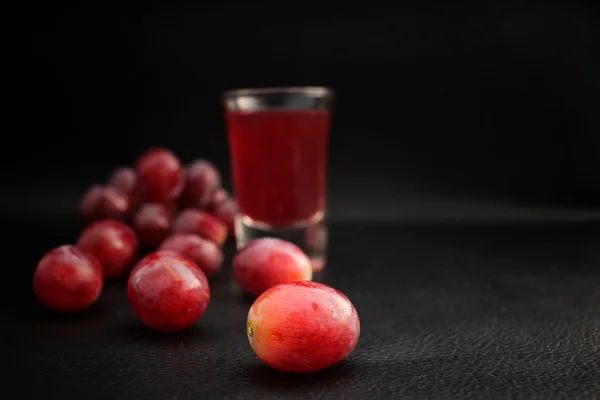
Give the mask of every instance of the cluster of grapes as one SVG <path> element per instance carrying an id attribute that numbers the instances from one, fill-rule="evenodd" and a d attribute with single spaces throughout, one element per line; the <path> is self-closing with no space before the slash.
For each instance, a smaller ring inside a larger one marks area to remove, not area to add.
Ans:
<path id="1" fill-rule="evenodd" d="M 199 237 L 221 246 L 228 236 L 233 237 L 234 232 L 233 228 L 236 204 L 227 191 L 221 187 L 220 173 L 213 164 L 205 160 L 197 160 L 184 169 L 175 155 L 167 149 L 152 149 L 141 156 L 136 164 L 136 168 L 120 168 L 114 171 L 107 184 L 93 186 L 83 197 L 81 204 L 81 212 L 85 221 L 90 222 L 108 219 L 130 222 L 136 233 L 141 246 L 149 250 L 157 249 L 171 233 L 188 233 L 197 235 L 176 235 L 170 238 L 168 246 L 177 246 L 175 250 L 197 242 Z M 212 249 L 207 254 L 214 254 L 212 259 L 198 260 L 200 266 L 208 276 L 214 275 L 220 267 L 222 260 L 221 253 Z M 203 246 L 211 246 L 207 241 Z"/>
<path id="2" fill-rule="evenodd" d="M 81 214 L 87 225 L 74 245 L 63 245 L 48 252 L 40 261 L 34 274 L 34 291 L 41 303 L 55 311 L 70 313 L 84 311 L 98 300 L 105 280 L 128 276 L 127 295 L 133 311 L 146 326 L 165 332 L 179 331 L 192 325 L 205 313 L 210 301 L 209 279 L 221 270 L 224 258 L 222 248 L 227 239 L 234 239 L 235 200 L 221 186 L 220 172 L 207 160 L 196 160 L 184 169 L 175 154 L 165 148 L 154 148 L 142 154 L 133 168 L 118 168 L 111 176 L 107 184 L 92 186 L 81 199 Z M 248 337 L 253 348 L 259 357 L 273 367 L 289 371 L 306 372 L 322 369 L 341 361 L 352 351 L 358 339 L 360 328 L 357 312 L 345 295 L 326 285 L 312 282 L 313 265 L 304 252 L 294 244 L 275 238 L 255 239 L 238 251 L 233 260 L 233 273 L 236 280 L 245 291 L 258 296 L 248 315 Z M 136 264 L 140 247 L 150 252 Z M 287 341 L 273 340 L 288 337 Z"/>
<path id="3" fill-rule="evenodd" d="M 216 167 L 207 160 L 196 160 L 185 168 L 173 152 L 163 148 L 154 148 L 143 153 L 138 159 L 134 168 L 124 167 L 116 169 L 105 184 L 92 186 L 82 197 L 80 206 L 81 216 L 87 225 L 79 237 L 75 246 L 70 245 L 62 246 L 46 254 L 39 264 L 34 276 L 34 290 L 40 301 L 49 308 L 62 312 L 79 312 L 89 307 L 98 299 L 105 279 L 115 279 L 127 274 L 136 261 L 140 248 L 150 251 L 175 251 L 180 259 L 198 269 L 207 277 L 212 277 L 221 269 L 223 262 L 222 244 L 234 235 L 233 225 L 236 208 L 235 201 L 226 190 L 221 187 L 221 176 Z"/>

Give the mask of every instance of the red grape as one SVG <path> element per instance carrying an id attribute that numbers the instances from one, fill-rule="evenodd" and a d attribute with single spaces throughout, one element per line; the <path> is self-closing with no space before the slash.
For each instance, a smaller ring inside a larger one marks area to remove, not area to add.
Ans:
<path id="1" fill-rule="evenodd" d="M 137 175 L 134 169 L 129 167 L 120 167 L 115 170 L 112 174 L 109 179 L 109 185 L 119 189 L 128 196 L 130 203 L 130 208 L 134 208 L 137 204 L 139 200 L 139 197 L 137 193 Z"/>
<path id="2" fill-rule="evenodd" d="M 246 292 L 257 295 L 276 285 L 296 281 L 310 281 L 313 275 L 312 266 L 309 258 L 303 253 L 301 249 L 292 243 L 274 238 L 260 238 L 250 242 L 237 253 L 233 260 L 233 271 L 235 279 Z"/>
<path id="3" fill-rule="evenodd" d="M 127 218 L 130 210 L 130 203 L 127 195 L 120 190 L 111 186 L 97 185 L 93 185 L 84 195 L 80 204 L 80 210 L 83 218 L 86 222 L 90 222 L 107 218 L 123 220 Z"/>
<path id="4" fill-rule="evenodd" d="M 160 250 L 170 250 L 175 251 L 186 256 L 196 263 L 203 271 L 207 277 L 212 277 L 220 270 L 223 262 L 223 254 L 221 248 L 211 241 L 203 238 L 195 234 L 189 233 L 175 233 L 166 239 L 159 247 Z"/>
<path id="5" fill-rule="evenodd" d="M 220 187 L 221 181 L 220 173 L 213 164 L 205 160 L 197 160 L 189 165 L 186 169 L 185 174 L 185 187 L 180 200 L 180 205 L 184 208 L 205 208 L 210 204 L 212 197 L 214 191 Z"/>
<path id="6" fill-rule="evenodd" d="M 77 247 L 85 253 L 91 254 L 99 260 L 104 270 L 104 274 L 105 278 L 114 278 L 125 275 L 136 259 L 138 248 L 138 241 L 134 231 L 130 227 L 119 221 L 113 220 L 105 220 L 96 222 L 85 229 L 80 236 L 77 243 Z"/>
<path id="7" fill-rule="evenodd" d="M 226 199 L 214 207 L 211 213 L 215 216 L 226 225 L 230 237 L 235 238 L 235 219 L 237 208 L 235 201 L 230 199 Z"/>
<path id="8" fill-rule="evenodd" d="M 172 216 L 170 211 L 164 205 L 156 203 L 147 203 L 142 206 L 135 215 L 133 221 L 133 225 L 138 235 L 141 245 L 149 249 L 154 249 L 171 233 L 172 227 Z"/>
<path id="9" fill-rule="evenodd" d="M 82 311 L 96 302 L 100 295 L 103 285 L 103 271 L 99 261 L 94 257 L 85 254 L 74 246 L 64 245 L 47 252 L 37 266 L 34 275 L 33 285 L 35 293 L 41 303 L 50 309 L 61 312 L 72 313 Z"/>
<path id="10" fill-rule="evenodd" d="M 194 324 L 205 312 L 210 300 L 210 290 L 206 276 L 190 259 L 178 253 L 166 250 L 162 250 L 150 254 L 142 259 L 134 268 L 130 275 L 128 282 L 128 298 L 135 313 L 145 325 L 160 331 L 170 332 L 182 330 Z"/>
<path id="11" fill-rule="evenodd" d="M 211 197 L 211 199 L 209 203 L 208 208 L 213 209 L 217 206 L 221 204 L 221 203 L 230 199 L 231 197 L 230 195 L 225 189 L 221 188 L 217 188 L 213 193 Z"/>
<path id="12" fill-rule="evenodd" d="M 169 150 L 162 148 L 155 148 L 148 151 L 141 155 L 136 164 L 136 171 L 138 179 L 138 188 L 144 201 L 162 203 L 170 203 L 176 200 L 183 190 L 184 180 L 183 173 L 179 159 Z"/>
<path id="13" fill-rule="evenodd" d="M 202 237 L 212 241 L 221 246 L 227 237 L 227 227 L 217 218 L 207 213 L 193 209 L 186 209 L 181 212 L 174 222 L 174 232 L 190 233 L 194 233 Z"/>
<path id="14" fill-rule="evenodd" d="M 329 286 L 314 282 L 294 282 L 276 286 L 263 293 L 254 303 L 249 311 L 247 323 L 247 333 L 251 346 L 260 359 L 270 366 L 283 371 L 304 373 L 313 372 L 327 368 L 342 361 L 354 350 L 360 335 L 360 321 L 354 306 L 345 295 Z"/>

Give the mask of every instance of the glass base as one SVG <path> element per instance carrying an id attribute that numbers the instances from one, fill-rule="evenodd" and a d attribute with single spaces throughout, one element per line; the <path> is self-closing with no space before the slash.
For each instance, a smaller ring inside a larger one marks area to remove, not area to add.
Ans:
<path id="1" fill-rule="evenodd" d="M 318 217 L 289 227 L 272 227 L 268 225 L 256 222 L 247 217 L 239 215 L 236 218 L 236 243 L 238 249 L 255 239 L 265 237 L 273 237 L 288 241 L 293 243 L 305 252 L 312 262 L 314 272 L 320 271 L 326 266 L 327 250 L 327 241 L 328 232 L 325 214 L 319 214 Z"/>

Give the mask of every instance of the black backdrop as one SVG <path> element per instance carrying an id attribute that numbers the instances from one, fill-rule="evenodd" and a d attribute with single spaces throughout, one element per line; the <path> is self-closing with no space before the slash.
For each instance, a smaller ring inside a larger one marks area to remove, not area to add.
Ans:
<path id="1" fill-rule="evenodd" d="M 144 148 L 156 145 L 170 146 L 186 162 L 198 157 L 209 157 L 220 166 L 230 186 L 227 144 L 219 100 L 222 89 L 274 85 L 329 85 L 338 92 L 332 135 L 330 175 L 330 209 L 333 217 L 387 219 L 399 216 L 403 207 L 432 198 L 434 207 L 441 207 L 444 199 L 480 199 L 527 204 L 563 204 L 575 207 L 594 205 L 600 196 L 600 52 L 600 14 L 579 2 L 448 2 L 379 7 L 372 3 L 336 8 L 314 3 L 246 5 L 241 2 L 226 1 L 197 4 L 151 2 L 133 6 L 56 1 L 21 3 L 19 10 L 6 14 L 9 26 L 5 78 L 9 103 L 4 151 L 9 162 L 3 170 L 3 212 L 34 212 L 40 215 L 72 213 L 85 186 L 104 179 L 114 166 L 131 163 Z"/>
<path id="2" fill-rule="evenodd" d="M 576 1 L 452 1 L 382 8 L 371 2 L 337 8 L 316 3 L 244 5 L 232 1 L 133 5 L 59 1 L 20 2 L 14 10 L 4 10 L 3 91 L 8 100 L 3 109 L 0 214 L 8 241 L 3 241 L 3 284 L 0 296 L 0 341 L 9 374 L 5 380 L 24 398 L 285 398 L 412 398 L 595 398 L 599 389 L 598 328 L 600 324 L 597 224 L 535 228 L 461 225 L 417 227 L 395 223 L 403 219 L 464 221 L 469 218 L 549 220 L 550 210 L 559 210 L 564 217 L 598 221 L 600 200 L 600 13 Z M 315 376 L 290 377 L 263 366 L 248 346 L 244 326 L 249 306 L 232 280 L 229 260 L 211 286 L 213 302 L 197 327 L 169 338 L 142 327 L 129 306 L 123 282 L 107 283 L 98 305 L 84 315 L 66 319 L 46 312 L 31 293 L 32 270 L 42 255 L 54 246 L 75 241 L 81 225 L 75 217 L 78 199 L 89 184 L 103 180 L 115 166 L 130 163 L 148 146 L 163 145 L 172 148 L 186 163 L 197 157 L 209 157 L 220 166 L 230 188 L 227 144 L 218 96 L 222 90 L 238 86 L 331 85 L 337 92 L 331 147 L 330 182 L 331 242 L 328 267 L 319 278 L 350 296 L 361 317 L 361 340 L 345 363 Z M 356 220 L 376 221 L 371 227 Z"/>

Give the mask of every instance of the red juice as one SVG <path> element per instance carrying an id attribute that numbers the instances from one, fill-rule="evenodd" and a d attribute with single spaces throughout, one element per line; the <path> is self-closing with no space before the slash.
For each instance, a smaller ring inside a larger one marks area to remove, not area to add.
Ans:
<path id="1" fill-rule="evenodd" d="M 311 220 L 323 214 L 325 208 L 327 159 L 329 136 L 330 111 L 318 109 L 313 110 L 227 111 L 226 118 L 232 162 L 235 194 L 239 211 L 242 216 L 250 218 L 253 222 L 276 227 L 283 227 Z"/>

